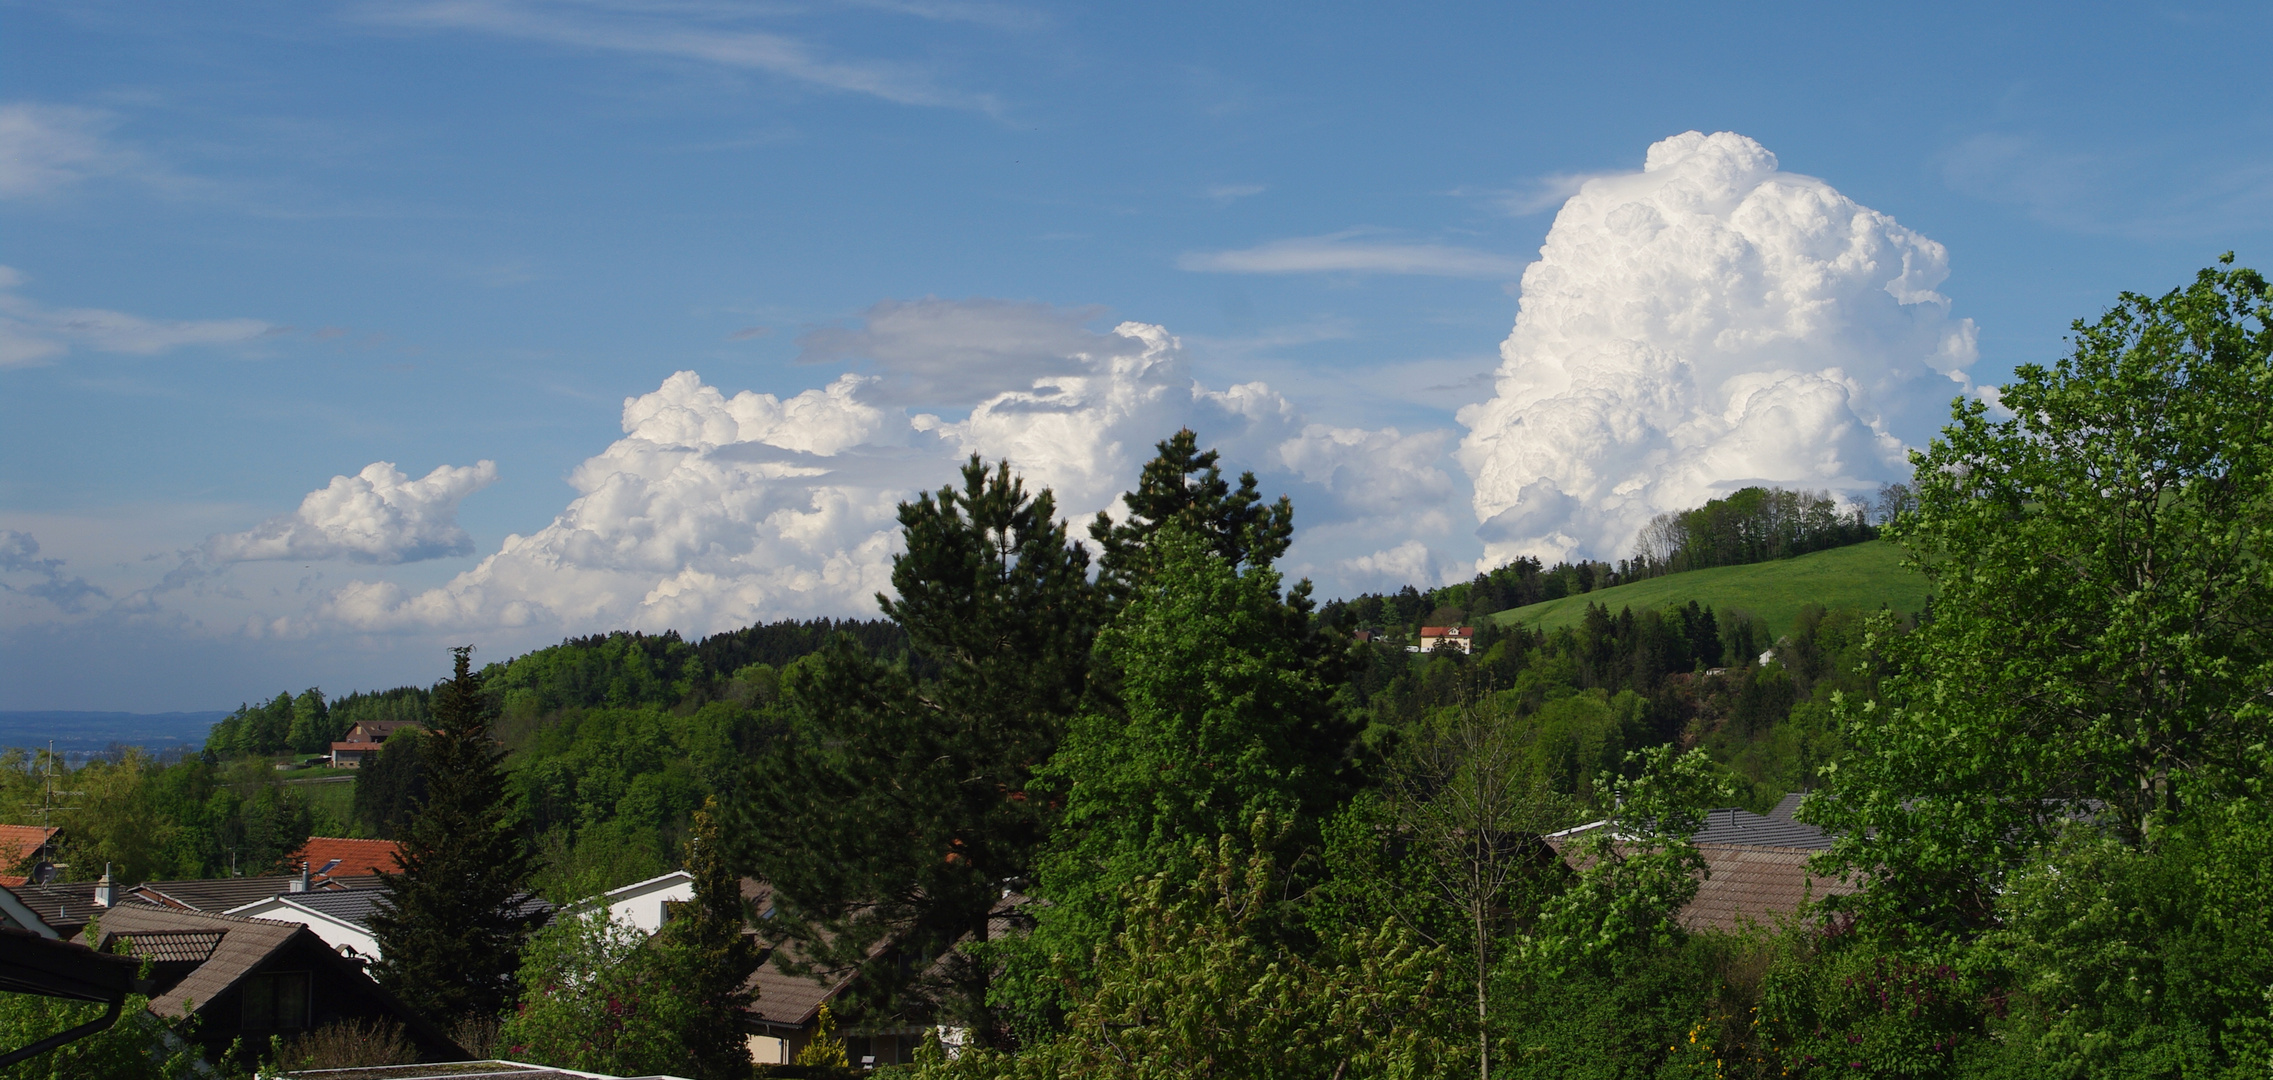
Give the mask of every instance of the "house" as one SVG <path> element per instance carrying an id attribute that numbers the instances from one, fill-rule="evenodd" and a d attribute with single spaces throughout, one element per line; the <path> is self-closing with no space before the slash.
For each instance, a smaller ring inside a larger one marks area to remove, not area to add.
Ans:
<path id="1" fill-rule="evenodd" d="M 759 1064 L 789 1064 L 812 1039 L 822 1005 L 835 1001 L 855 985 L 857 971 L 831 972 L 820 977 L 788 975 L 775 965 L 777 944 L 761 931 L 755 933 L 764 956 L 744 989 L 757 991 L 757 999 L 745 1008 L 746 1039 L 753 1061 Z M 904 1023 L 890 1026 L 850 1025 L 839 1030 L 850 1063 L 859 1070 L 910 1062 L 926 1036 L 936 1033 L 946 1045 L 960 1045 L 966 1033 L 963 1029 Z M 1030 929 L 1031 921 L 1019 912 L 1030 900 L 1012 892 L 989 915 L 988 936 L 997 940 Z M 744 878 L 741 892 L 762 925 L 772 910 L 771 887 L 766 883 Z M 893 950 L 894 941 L 879 942 L 868 955 L 872 959 Z"/>
<path id="2" fill-rule="evenodd" d="M 692 901 L 694 892 L 692 875 L 682 869 L 663 875 L 608 891 L 600 899 L 607 907 L 612 921 L 635 927 L 648 934 L 656 933 L 669 918 L 676 905 Z"/>
<path id="3" fill-rule="evenodd" d="M 11 894 L 45 923 L 66 936 L 73 935 L 106 910 L 122 904 L 145 905 L 187 911 L 222 912 L 277 895 L 305 891 L 327 892 L 353 887 L 369 887 L 377 882 L 371 877 L 285 876 L 149 882 L 129 889 L 118 887 L 106 877 L 95 881 L 55 882 L 14 886 Z"/>
<path id="4" fill-rule="evenodd" d="M 226 910 L 225 914 L 301 924 L 347 959 L 366 965 L 381 958 L 381 948 L 370 921 L 388 894 L 371 878 L 361 878 L 369 885 L 340 889 L 318 889 L 272 895 Z M 514 912 L 540 926 L 549 918 L 554 905 L 530 893 L 523 897 Z"/>
<path id="5" fill-rule="evenodd" d="M 388 738 L 406 728 L 417 728 L 422 726 L 413 721 L 365 721 L 353 725 L 342 740 L 331 743 L 330 760 L 333 767 L 350 768 L 359 767 L 375 756 Z"/>
<path id="6" fill-rule="evenodd" d="M 57 939 L 62 936 L 32 907 L 24 902 L 16 893 L 5 887 L 0 887 L 0 928 L 24 931 L 49 939 Z"/>
<path id="7" fill-rule="evenodd" d="M 235 1041 L 254 1048 L 265 1045 L 271 1036 L 288 1037 L 342 1020 L 397 1022 L 423 1058 L 432 1061 L 462 1060 L 468 1055 L 445 1034 L 372 981 L 359 965 L 341 956 L 306 927 L 293 923 L 167 908 L 131 901 L 103 911 L 100 922 L 80 935 L 85 944 L 107 953 L 117 946 L 150 966 L 152 981 L 150 1011 L 173 1021 L 194 1015 L 199 1021 L 192 1037 L 215 1059 Z"/>
<path id="8" fill-rule="evenodd" d="M 1418 651 L 1428 653 L 1441 646 L 1454 648 L 1464 653 L 1471 652 L 1474 636 L 1474 628 L 1465 626 L 1423 626 L 1420 631 L 1418 639 Z"/>
<path id="9" fill-rule="evenodd" d="M 1792 819 L 1801 795 L 1792 792 L 1765 816 L 1733 807 L 1710 810 L 1701 828 L 1690 837 L 1706 866 L 1696 894 L 1675 917 L 1686 929 L 1734 931 L 1748 924 L 1770 926 L 1797 913 L 1807 902 L 1854 892 L 1859 887 L 1852 882 L 1814 874 L 1807 866 L 1812 857 L 1833 846 L 1833 835 Z M 1560 853 L 1568 854 L 1568 845 L 1582 835 L 1606 826 L 1598 821 L 1549 835 L 1543 839 Z"/>
<path id="10" fill-rule="evenodd" d="M 369 917 L 385 893 L 377 887 L 280 894 L 227 910 L 226 915 L 298 923 L 311 931 L 342 956 L 363 965 L 380 958 L 379 943 L 369 925 Z"/>
<path id="11" fill-rule="evenodd" d="M 299 874 L 232 878 L 147 882 L 128 891 L 131 898 L 155 905 L 190 911 L 225 912 L 257 900 L 282 894 L 374 887 L 377 879 L 369 875 L 334 876 L 304 872 Z"/>
<path id="12" fill-rule="evenodd" d="M 56 827 L 0 825 L 0 887 L 16 886 L 53 873 L 54 841 L 60 829 Z"/>

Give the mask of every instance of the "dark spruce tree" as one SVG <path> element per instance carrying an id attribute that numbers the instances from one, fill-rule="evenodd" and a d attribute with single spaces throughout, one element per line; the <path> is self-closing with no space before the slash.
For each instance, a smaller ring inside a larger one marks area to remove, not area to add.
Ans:
<path id="1" fill-rule="evenodd" d="M 464 1019 L 494 1017 L 514 1002 L 520 950 L 531 920 L 521 909 L 528 896 L 529 854 L 511 823 L 500 747 L 490 734 L 487 698 L 469 668 L 470 647 L 457 647 L 452 678 L 438 687 L 432 702 L 432 727 L 421 750 L 427 788 L 399 833 L 401 872 L 382 875 L 383 897 L 370 922 L 383 956 L 372 972 L 380 983 L 420 1014 L 446 1027 Z"/>
<path id="2" fill-rule="evenodd" d="M 740 1080 L 751 1075 L 750 1055 L 742 1029 L 742 1008 L 757 998 L 747 981 L 760 962 L 760 952 L 749 930 L 749 908 L 725 850 L 717 800 L 711 797 L 694 815 L 692 832 L 685 846 L 685 867 L 694 880 L 694 899 L 664 929 L 668 943 L 681 951 L 684 975 L 680 990 L 695 1001 L 683 1041 L 693 1059 L 693 1071 L 698 1080 Z"/>
<path id="3" fill-rule="evenodd" d="M 785 671 L 781 684 L 791 729 L 754 768 L 736 835 L 765 841 L 736 855 L 774 885 L 776 911 L 767 928 L 789 939 L 774 962 L 791 972 L 859 971 L 859 999 L 843 1003 L 864 1022 L 947 1022 L 972 1026 L 984 1040 L 1003 1036 L 987 1004 L 992 965 L 957 944 L 986 941 L 1006 890 L 1024 884 L 1056 810 L 1027 792 L 1034 768 L 1048 760 L 1083 695 L 1099 609 L 1085 548 L 1069 539 L 1049 491 L 1030 496 L 1005 464 L 990 471 L 975 455 L 963 469 L 962 482 L 899 507 L 907 549 L 893 561 L 895 600 L 879 597 L 884 611 L 904 630 L 911 655 L 904 663 L 880 663 L 847 637 Z"/>

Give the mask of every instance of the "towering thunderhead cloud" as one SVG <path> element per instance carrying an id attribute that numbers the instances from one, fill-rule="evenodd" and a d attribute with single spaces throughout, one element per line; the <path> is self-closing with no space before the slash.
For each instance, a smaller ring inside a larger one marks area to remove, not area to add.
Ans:
<path id="1" fill-rule="evenodd" d="M 1591 179 L 1559 212 L 1536 262 L 1524 272 L 1519 316 L 1502 352 L 1494 398 L 1459 411 L 1468 433 L 1458 454 L 1471 476 L 1488 566 L 1525 553 L 1543 558 L 1624 556 L 1648 518 L 1756 483 L 1853 492 L 1905 475 L 1904 439 L 1920 437 L 1956 393 L 1973 389 L 1962 370 L 1976 358 L 1972 321 L 1949 319 L 1949 300 L 1933 290 L 1948 275 L 1946 249 L 1811 177 L 1779 172 L 1775 155 L 1743 135 L 1688 132 L 1652 145 L 1642 172 Z"/>

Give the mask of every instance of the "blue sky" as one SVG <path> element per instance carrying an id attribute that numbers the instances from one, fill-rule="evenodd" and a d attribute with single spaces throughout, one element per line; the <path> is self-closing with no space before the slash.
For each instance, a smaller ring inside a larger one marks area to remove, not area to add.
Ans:
<path id="1" fill-rule="evenodd" d="M 518 2 L 164 5 L 0 3 L 0 528 L 0 708 L 207 709 L 318 683 L 331 692 L 432 679 L 458 640 L 496 656 L 613 625 L 700 633 L 770 617 L 872 613 L 896 497 L 942 481 L 963 451 L 1008 457 L 1092 513 L 1129 482 L 1146 443 L 1187 422 L 1294 499 L 1307 534 L 1288 560 L 1329 594 L 1459 577 L 1516 553 L 1615 555 L 1640 515 L 1752 480 L 1861 493 L 1933 429 L 1933 408 L 2059 351 L 2066 326 L 2129 289 L 2162 291 L 2229 249 L 2264 266 L 2273 207 L 2273 115 L 2260 51 L 2272 18 L 2261 5 L 1632 6 L 1140 5 Z M 1869 258 L 1782 338 L 1730 292 L 1819 279 L 1757 252 L 1802 252 L 1845 229 Z M 1566 427 L 1575 385 L 1671 404 L 1637 443 L 1608 414 Z M 1727 324 L 1707 347 L 1620 319 L 1692 294 Z M 1683 418 L 1728 416 L 1765 379 L 1784 408 L 1692 438 Z M 1764 277 L 1724 289 L 1708 248 L 1734 235 Z M 1658 207 L 1656 247 L 1604 248 L 1642 204 Z M 1533 331 L 1510 336 L 1535 261 L 1564 292 L 1529 300 Z M 1727 200 L 1685 219 L 1680 184 L 1728 181 Z M 1762 226 L 1738 204 L 1834 221 Z M 1737 133 L 1750 142 L 1666 143 L 1687 131 Z M 1886 285 L 1915 256 L 1918 290 Z"/>

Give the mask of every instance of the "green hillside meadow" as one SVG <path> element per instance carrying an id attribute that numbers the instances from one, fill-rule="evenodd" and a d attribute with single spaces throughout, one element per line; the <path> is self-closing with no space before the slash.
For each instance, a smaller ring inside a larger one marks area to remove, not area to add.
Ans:
<path id="1" fill-rule="evenodd" d="M 1588 603 L 1603 604 L 1613 612 L 1625 607 L 1642 610 L 1695 601 L 1721 611 L 1740 609 L 1761 617 L 1778 636 L 1791 629 L 1801 608 L 1812 602 L 1828 608 L 1849 607 L 1875 609 L 1883 605 L 1908 614 L 1921 611 L 1930 590 L 1924 577 L 1901 567 L 1902 551 L 1886 541 L 1871 541 L 1782 560 L 1679 573 L 1512 609 L 1492 616 L 1497 622 L 1545 629 L 1577 626 Z"/>

